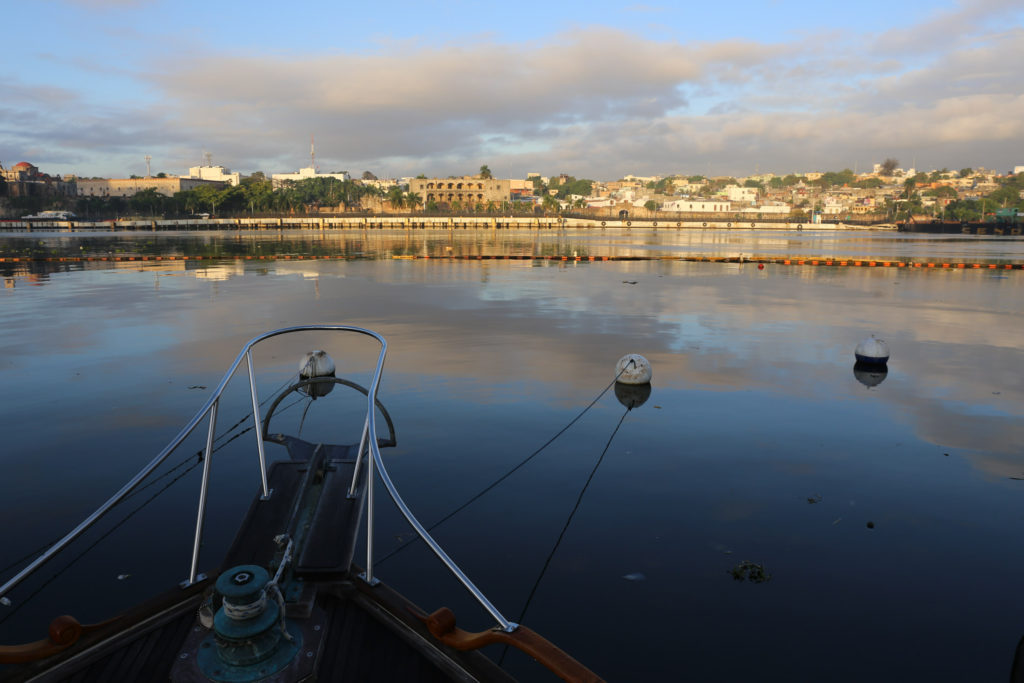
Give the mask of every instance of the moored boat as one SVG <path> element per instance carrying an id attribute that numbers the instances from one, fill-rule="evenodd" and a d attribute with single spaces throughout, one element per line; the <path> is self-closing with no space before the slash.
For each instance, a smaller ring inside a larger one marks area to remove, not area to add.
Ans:
<path id="1" fill-rule="evenodd" d="M 54 618 L 47 637 L 21 644 L 0 646 L 0 679 L 14 681 L 107 680 L 239 681 L 359 680 L 364 681 L 512 681 L 512 677 L 478 650 L 486 645 L 506 645 L 524 651 L 563 680 L 597 681 L 601 678 L 536 633 L 505 618 L 434 540 L 404 502 L 387 471 L 380 449 L 396 445 L 394 423 L 377 396 L 388 344 L 372 330 L 342 325 L 310 325 L 280 329 L 258 336 L 245 345 L 208 400 L 165 449 L 88 518 L 0 586 L 0 599 L 20 599 L 17 588 L 140 486 L 205 421 L 207 428 L 194 539 L 188 577 L 179 585 L 100 624 L 84 625 L 67 615 Z M 255 442 L 251 451 L 260 466 L 260 488 L 217 570 L 203 574 L 200 568 L 218 412 L 226 388 L 241 365 L 247 366 Z M 379 482 L 415 532 L 493 620 L 494 628 L 473 634 L 457 627 L 453 612 L 443 607 L 429 614 L 377 579 L 374 563 L 374 483 Z M 264 340 L 298 332 L 338 336 L 362 335 L 377 340 L 380 348 L 368 387 L 335 375 L 335 365 L 322 350 L 308 353 L 297 376 L 275 395 L 264 414 L 258 394 L 252 349 Z M 360 428 L 339 443 L 306 440 L 298 433 L 274 433 L 273 421 L 286 397 L 320 400 L 337 399 L 341 388 L 352 390 L 365 408 Z M 288 455 L 267 467 L 267 443 L 281 446 Z M 366 557 L 361 566 L 353 561 L 360 532 L 365 534 Z M 379 418 L 383 419 L 387 436 L 378 436 Z"/>

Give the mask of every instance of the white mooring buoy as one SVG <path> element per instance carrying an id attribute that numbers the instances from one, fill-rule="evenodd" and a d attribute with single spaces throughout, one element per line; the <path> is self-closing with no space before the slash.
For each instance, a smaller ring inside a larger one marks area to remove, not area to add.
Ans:
<path id="1" fill-rule="evenodd" d="M 300 378 L 305 379 L 313 377 L 335 376 L 335 365 L 333 360 L 324 350 L 315 350 L 306 353 L 300 365 L 299 372 Z"/>
<path id="2" fill-rule="evenodd" d="M 299 377 L 303 380 L 320 377 L 334 377 L 336 368 L 333 360 L 324 350 L 315 350 L 306 353 L 300 364 Z M 334 382 L 312 383 L 301 390 L 313 398 L 324 396 L 334 389 Z"/>
<path id="3" fill-rule="evenodd" d="M 652 369 L 650 364 L 647 359 L 638 354 L 628 354 L 620 359 L 617 364 L 615 369 L 617 381 L 623 384 L 638 385 L 650 383 L 652 376 Z"/>
<path id="4" fill-rule="evenodd" d="M 872 365 L 886 365 L 890 357 L 889 349 L 884 340 L 878 339 L 873 335 L 858 344 L 855 350 L 855 357 L 857 362 Z"/>

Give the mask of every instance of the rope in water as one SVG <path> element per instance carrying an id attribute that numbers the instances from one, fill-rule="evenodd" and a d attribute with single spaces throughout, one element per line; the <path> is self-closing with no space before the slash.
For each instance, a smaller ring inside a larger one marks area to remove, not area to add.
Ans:
<path id="1" fill-rule="evenodd" d="M 428 531 L 432 531 L 439 526 L 453 517 L 474 502 L 493 489 L 543 451 L 585 415 L 614 385 L 633 361 L 630 361 L 615 377 L 589 404 L 566 425 L 556 433 L 541 446 L 528 456 L 487 486 L 451 512 L 427 528 Z M 376 561 L 381 563 L 396 554 L 409 545 L 420 539 L 418 535 L 403 543 Z"/>

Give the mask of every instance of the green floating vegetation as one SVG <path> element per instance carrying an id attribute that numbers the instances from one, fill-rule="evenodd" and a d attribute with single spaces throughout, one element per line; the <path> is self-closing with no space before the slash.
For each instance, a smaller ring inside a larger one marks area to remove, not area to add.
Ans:
<path id="1" fill-rule="evenodd" d="M 770 573 L 768 573 L 763 564 L 756 563 L 744 560 L 738 564 L 729 571 L 734 580 L 741 581 L 745 580 L 755 583 L 764 583 L 770 581 L 772 577 Z"/>

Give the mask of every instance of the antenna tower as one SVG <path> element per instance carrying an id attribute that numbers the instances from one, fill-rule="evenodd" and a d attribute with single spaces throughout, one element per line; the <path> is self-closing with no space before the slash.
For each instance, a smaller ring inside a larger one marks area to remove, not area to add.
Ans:
<path id="1" fill-rule="evenodd" d="M 203 155 L 204 157 L 205 162 L 205 166 L 209 167 L 212 166 L 212 154 L 204 151 Z"/>
<path id="2" fill-rule="evenodd" d="M 315 158 L 315 146 L 314 137 L 311 133 L 311 168 L 316 169 Z"/>
<path id="3" fill-rule="evenodd" d="M 147 170 L 146 177 L 151 177 L 151 170 L 150 165 L 151 159 L 151 155 L 145 155 L 146 166 Z"/>

